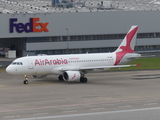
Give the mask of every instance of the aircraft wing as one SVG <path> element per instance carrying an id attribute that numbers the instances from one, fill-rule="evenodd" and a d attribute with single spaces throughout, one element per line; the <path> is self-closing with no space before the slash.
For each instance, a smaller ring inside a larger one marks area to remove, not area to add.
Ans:
<path id="1" fill-rule="evenodd" d="M 104 66 L 90 67 L 81 67 L 80 70 L 84 70 L 97 69 L 105 69 L 116 68 L 125 67 L 138 66 L 134 64 L 135 65 L 123 65 L 109 66 Z"/>
<path id="2" fill-rule="evenodd" d="M 76 70 L 74 71 L 87 70 L 100 69 L 105 69 L 116 68 L 125 67 L 138 66 L 139 68 L 140 64 L 134 64 L 132 65 L 123 65 L 109 66 L 101 66 L 91 67 L 87 67 L 73 68 L 61 68 L 61 71 L 68 71 L 68 70 L 72 71 Z"/>

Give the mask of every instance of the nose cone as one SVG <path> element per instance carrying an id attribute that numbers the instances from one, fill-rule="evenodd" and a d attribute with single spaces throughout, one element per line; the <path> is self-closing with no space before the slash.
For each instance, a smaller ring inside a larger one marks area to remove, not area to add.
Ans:
<path id="1" fill-rule="evenodd" d="M 6 68 L 6 72 L 10 74 L 13 74 L 14 71 L 10 65 Z"/>

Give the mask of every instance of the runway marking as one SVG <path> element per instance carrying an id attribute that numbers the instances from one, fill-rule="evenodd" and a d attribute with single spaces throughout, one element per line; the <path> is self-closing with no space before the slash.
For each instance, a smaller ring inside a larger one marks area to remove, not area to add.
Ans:
<path id="1" fill-rule="evenodd" d="M 14 116 L 5 116 L 2 118 L 12 118 L 16 116 Z"/>
<path id="2" fill-rule="evenodd" d="M 127 105 L 125 106 L 117 106 L 120 107 L 131 107 L 131 105 Z"/>
<path id="3" fill-rule="evenodd" d="M 93 110 L 102 110 L 106 108 L 96 108 L 94 109 L 90 109 Z"/>
<path id="4" fill-rule="evenodd" d="M 102 105 L 112 106 L 117 104 L 104 104 Z"/>
<path id="5" fill-rule="evenodd" d="M 1 87 L 5 87 L 7 86 L 1 85 L 0 86 Z"/>
<path id="6" fill-rule="evenodd" d="M 44 109 L 57 108 L 67 107 L 80 106 L 92 105 L 103 104 L 111 103 L 124 102 L 131 102 L 139 100 L 143 100 L 143 101 L 147 100 L 160 99 L 160 98 L 148 98 L 144 99 L 133 99 L 129 100 L 131 99 L 127 100 L 129 99 L 125 100 L 121 100 L 111 101 L 99 102 L 91 103 L 77 104 L 64 105 L 56 106 L 48 106 L 42 107 L 28 108 L 16 109 L 4 110 L 0 111 L 0 113 L 5 112 L 12 112 L 21 111 L 36 110 Z"/>
<path id="7" fill-rule="evenodd" d="M 32 114 L 35 115 L 46 115 L 50 113 L 39 113 L 37 114 Z"/>
<path id="8" fill-rule="evenodd" d="M 115 111 L 99 112 L 89 113 L 75 114 L 66 115 L 52 116 L 41 117 L 35 118 L 30 118 L 16 119 L 17 120 L 31 120 L 40 119 L 44 120 L 45 119 L 60 118 L 72 117 L 83 116 L 95 115 L 110 114 L 119 113 L 136 112 L 140 111 L 155 110 L 160 110 L 160 107 L 156 107 L 152 108 L 148 108 L 136 109 L 125 110 Z"/>
<path id="9" fill-rule="evenodd" d="M 72 107 L 62 108 L 65 110 L 70 110 L 79 109 L 81 107 L 75 106 L 70 106 Z"/>
<path id="10" fill-rule="evenodd" d="M 149 101 L 144 101 L 147 102 L 155 102 L 159 100 L 147 100 Z"/>
<path id="11" fill-rule="evenodd" d="M 32 83 L 28 85 L 40 85 L 51 84 L 55 84 L 53 83 Z"/>
<path id="12" fill-rule="evenodd" d="M 72 110 L 74 111 L 63 111 L 63 113 L 75 112 L 77 112 L 77 110 Z"/>
<path id="13" fill-rule="evenodd" d="M 146 105 L 154 105 L 158 103 L 149 103 L 147 104 L 143 104 Z"/>

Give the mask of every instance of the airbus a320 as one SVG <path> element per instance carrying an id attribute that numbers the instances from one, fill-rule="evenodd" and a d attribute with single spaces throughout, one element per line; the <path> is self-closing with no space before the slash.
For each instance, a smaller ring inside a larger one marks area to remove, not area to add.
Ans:
<path id="1" fill-rule="evenodd" d="M 28 78 L 28 76 L 32 76 L 35 78 L 40 78 L 45 77 L 50 74 L 55 74 L 59 75 L 58 79 L 60 80 L 69 81 L 79 81 L 85 83 L 88 81 L 86 77 L 85 76 L 86 73 L 98 70 L 102 71 L 107 70 L 112 68 L 129 67 L 134 65 L 123 65 L 134 60 L 137 58 L 141 57 L 141 55 L 134 52 L 134 48 L 135 46 L 138 27 L 139 26 L 132 26 L 128 32 L 118 48 L 114 52 L 108 53 L 85 54 L 81 54 L 63 55 L 56 55 L 36 56 L 29 56 L 23 57 L 16 59 L 6 68 L 6 72 L 10 74 L 19 75 L 24 75 L 24 84 L 28 84 L 29 83 Z"/>

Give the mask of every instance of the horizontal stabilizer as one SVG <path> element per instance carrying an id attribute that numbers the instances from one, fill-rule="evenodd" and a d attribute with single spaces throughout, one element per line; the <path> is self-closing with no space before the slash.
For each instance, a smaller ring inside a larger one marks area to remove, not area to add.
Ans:
<path id="1" fill-rule="evenodd" d="M 131 59 L 143 58 L 146 58 L 155 57 L 155 55 L 147 55 L 143 56 L 139 55 L 141 56 L 130 56 L 126 58 Z"/>

